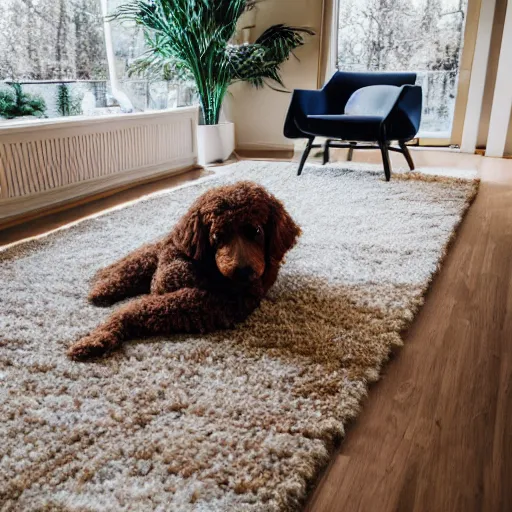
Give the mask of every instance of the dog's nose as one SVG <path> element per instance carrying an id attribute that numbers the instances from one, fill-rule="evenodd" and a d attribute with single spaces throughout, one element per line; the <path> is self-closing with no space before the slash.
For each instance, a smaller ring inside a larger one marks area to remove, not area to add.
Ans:
<path id="1" fill-rule="evenodd" d="M 246 267 L 237 267 L 234 273 L 234 278 L 239 281 L 248 281 L 253 277 L 254 273 L 253 269 L 249 266 L 244 266 Z"/>

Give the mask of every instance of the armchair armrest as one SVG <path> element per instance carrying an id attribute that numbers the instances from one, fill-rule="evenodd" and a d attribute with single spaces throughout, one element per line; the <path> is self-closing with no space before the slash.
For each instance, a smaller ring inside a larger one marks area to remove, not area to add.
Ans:
<path id="1" fill-rule="evenodd" d="M 420 127 L 422 110 L 422 90 L 420 86 L 414 85 L 403 85 L 396 101 L 385 117 L 383 123 L 386 126 L 387 139 L 407 140 L 412 139 L 417 133 Z"/>
<path id="2" fill-rule="evenodd" d="M 327 104 L 325 94 L 323 90 L 307 90 L 295 89 L 292 95 L 289 109 L 286 118 L 284 128 L 284 136 L 288 138 L 295 138 L 308 137 L 302 130 L 307 128 L 307 115 L 318 115 L 327 113 Z"/>

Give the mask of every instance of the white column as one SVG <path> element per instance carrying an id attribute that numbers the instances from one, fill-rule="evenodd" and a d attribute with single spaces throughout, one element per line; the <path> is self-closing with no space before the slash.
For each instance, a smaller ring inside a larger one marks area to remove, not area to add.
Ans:
<path id="1" fill-rule="evenodd" d="M 505 19 L 499 59 L 497 76 L 490 119 L 489 130 L 487 139 L 486 156 L 495 157 L 503 157 L 505 148 L 508 128 L 512 112 L 512 1 L 509 0 Z"/>
<path id="2" fill-rule="evenodd" d="M 113 49 L 111 27 L 110 22 L 105 19 L 109 15 L 108 6 L 108 0 L 101 0 L 101 7 L 104 20 L 103 27 L 104 25 L 104 34 L 107 60 L 110 82 L 112 96 L 117 100 L 121 108 L 122 112 L 129 113 L 134 111 L 131 101 L 121 88 L 118 81 L 115 63 L 115 55 Z"/>
<path id="3" fill-rule="evenodd" d="M 490 49 L 492 31 L 496 0 L 481 0 L 481 5 L 477 32 L 477 36 L 470 78 L 470 83 L 462 136 L 461 149 L 462 152 L 474 154 L 476 147 L 483 100 Z"/>
<path id="4" fill-rule="evenodd" d="M 339 24 L 339 0 L 334 0 L 333 5 L 331 32 L 330 50 L 329 61 L 328 73 L 326 73 L 326 80 L 334 74 L 337 70 L 338 46 Z"/>

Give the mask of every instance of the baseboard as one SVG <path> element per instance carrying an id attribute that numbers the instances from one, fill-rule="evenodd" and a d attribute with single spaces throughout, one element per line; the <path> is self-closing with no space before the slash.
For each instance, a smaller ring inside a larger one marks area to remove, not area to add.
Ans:
<path id="1" fill-rule="evenodd" d="M 253 144 L 245 144 L 241 145 L 237 145 L 236 152 L 237 155 L 243 158 L 254 159 L 289 159 L 293 158 L 294 152 L 294 147 L 287 145 Z"/>
<path id="2" fill-rule="evenodd" d="M 293 141 L 289 143 L 282 143 L 260 142 L 245 142 L 245 143 L 237 141 L 236 147 L 237 151 L 240 150 L 267 150 L 271 151 L 280 150 L 288 150 L 293 149 L 294 145 Z"/>
<path id="3" fill-rule="evenodd" d="M 6 200 L 0 200 L 0 230 L 9 228 L 15 225 L 28 222 L 37 218 L 55 213 L 97 200 L 143 184 L 184 173 L 190 170 L 198 168 L 195 159 L 189 158 L 170 162 L 164 166 L 159 165 L 152 168 L 137 169 L 119 174 L 106 176 L 100 179 L 89 180 L 34 195 Z"/>

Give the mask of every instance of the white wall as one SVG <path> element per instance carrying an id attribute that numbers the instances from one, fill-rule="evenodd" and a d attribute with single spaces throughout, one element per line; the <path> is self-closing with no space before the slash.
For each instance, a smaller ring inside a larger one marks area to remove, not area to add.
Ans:
<path id="1" fill-rule="evenodd" d="M 290 100 L 290 94 L 275 92 L 267 87 L 257 90 L 244 82 L 232 86 L 231 112 L 236 125 L 236 141 L 238 149 L 268 150 L 293 148 L 293 142 L 282 135 L 284 121 Z M 265 0 L 259 4 L 255 27 L 251 34 L 251 42 L 259 36 L 265 29 L 274 24 L 283 23 L 294 26 L 306 26 L 312 28 L 317 34 L 309 38 L 305 46 L 297 50 L 296 54 L 300 62 L 293 57 L 282 66 L 282 79 L 289 90 L 296 88 L 317 89 L 320 32 L 322 9 L 322 0 Z"/>

